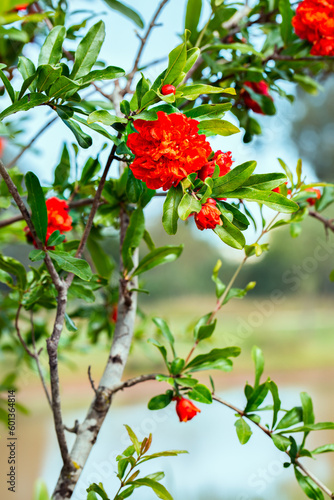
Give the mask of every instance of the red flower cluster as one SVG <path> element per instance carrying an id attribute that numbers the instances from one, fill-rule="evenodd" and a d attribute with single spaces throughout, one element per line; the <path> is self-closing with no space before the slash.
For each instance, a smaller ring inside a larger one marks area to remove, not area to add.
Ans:
<path id="1" fill-rule="evenodd" d="M 269 88 L 266 82 L 263 80 L 259 82 L 254 82 L 248 81 L 244 82 L 244 86 L 251 88 L 255 93 L 260 95 L 264 95 L 268 97 L 273 100 L 271 95 L 269 93 Z M 246 89 L 241 89 L 240 95 L 244 101 L 246 107 L 252 110 L 256 113 L 260 114 L 264 114 L 260 105 L 253 99 L 251 97 L 249 93 Z"/>
<path id="2" fill-rule="evenodd" d="M 180 420 L 180 422 L 186 422 L 190 420 L 194 417 L 195 417 L 198 412 L 201 412 L 191 401 L 185 398 L 181 397 L 176 397 L 176 411 L 178 416 Z"/>
<path id="3" fill-rule="evenodd" d="M 333 0 L 304 0 L 297 6 L 296 14 L 292 21 L 295 32 L 300 38 L 308 40 L 313 46 L 310 53 L 313 55 L 328 56 L 334 56 L 334 4 Z"/>
<path id="4" fill-rule="evenodd" d="M 225 153 L 219 150 L 214 154 L 213 159 L 208 162 L 200 169 L 198 173 L 198 177 L 204 182 L 207 177 L 211 177 L 214 172 L 216 164 L 219 166 L 219 172 L 220 170 L 219 176 L 222 176 L 228 173 L 231 169 L 232 163 L 233 163 L 232 158 L 232 154 L 230 151 Z"/>
<path id="5" fill-rule="evenodd" d="M 201 230 L 208 229 L 214 229 L 218 225 L 223 225 L 222 221 L 220 217 L 221 213 L 219 209 L 216 206 L 216 200 L 212 198 L 208 198 L 208 200 L 203 204 L 200 212 L 195 214 L 195 221 L 197 228 Z"/>
<path id="6" fill-rule="evenodd" d="M 210 145 L 205 136 L 198 134 L 198 121 L 187 117 L 180 113 L 167 114 L 161 111 L 157 113 L 158 118 L 156 121 L 136 120 L 134 125 L 138 133 L 129 134 L 127 145 L 136 157 L 130 168 L 136 178 L 145 182 L 148 188 L 157 189 L 163 187 L 164 191 L 175 185 L 190 174 L 199 171 L 212 151 Z"/>
<path id="7" fill-rule="evenodd" d="M 46 200 L 46 204 L 48 217 L 48 222 L 46 239 L 45 244 L 51 235 L 54 231 L 59 230 L 61 234 L 70 231 L 72 228 L 72 219 L 68 212 L 69 212 L 69 205 L 63 200 L 57 198 L 57 197 L 53 197 Z M 26 233 L 28 240 L 32 242 L 36 247 L 36 242 L 34 241 L 28 226 L 23 229 Z"/>
<path id="8" fill-rule="evenodd" d="M 316 194 L 316 197 L 311 197 L 306 200 L 309 205 L 313 206 L 316 204 L 317 200 L 321 198 L 321 192 L 319 189 L 315 188 L 308 188 L 304 190 Z"/>

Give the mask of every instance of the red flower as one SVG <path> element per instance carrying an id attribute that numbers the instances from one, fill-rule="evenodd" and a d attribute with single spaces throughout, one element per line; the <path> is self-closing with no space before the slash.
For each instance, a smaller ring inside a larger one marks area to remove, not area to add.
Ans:
<path id="1" fill-rule="evenodd" d="M 61 200 L 56 197 L 53 197 L 46 200 L 46 204 L 48 217 L 48 222 L 46 238 L 45 243 L 46 243 L 51 235 L 54 231 L 59 230 L 61 234 L 70 231 L 72 228 L 72 219 L 68 212 L 69 212 L 69 207 L 65 200 Z M 30 231 L 28 227 L 25 227 L 24 230 L 27 236 L 28 240 L 36 246 L 36 243 L 33 239 Z"/>
<path id="2" fill-rule="evenodd" d="M 4 149 L 4 138 L 3 140 L 0 136 L 0 157 L 1 159 Z"/>
<path id="3" fill-rule="evenodd" d="M 255 93 L 260 95 L 264 95 L 268 97 L 273 100 L 269 93 L 269 88 L 266 82 L 263 80 L 259 82 L 254 82 L 248 81 L 244 82 L 244 86 L 251 88 Z M 260 114 L 264 114 L 260 105 L 255 100 L 251 98 L 250 94 L 245 89 L 241 89 L 240 95 L 244 101 L 246 107 L 252 110 L 256 113 Z"/>
<path id="4" fill-rule="evenodd" d="M 118 312 L 118 304 L 114 304 L 112 310 L 110 318 L 112 323 L 116 323 L 117 322 Z"/>
<path id="5" fill-rule="evenodd" d="M 222 176 L 228 173 L 231 169 L 232 163 L 233 163 L 232 158 L 232 154 L 230 151 L 225 153 L 219 150 L 214 154 L 213 159 L 205 164 L 198 172 L 198 176 L 203 182 L 207 177 L 211 177 L 214 172 L 216 164 L 219 166 L 219 172 L 220 170 L 219 176 Z"/>
<path id="6" fill-rule="evenodd" d="M 29 3 L 24 3 L 26 4 L 22 4 L 15 6 L 13 10 L 19 12 L 17 11 L 26 10 L 29 5 Z"/>
<path id="7" fill-rule="evenodd" d="M 181 397 L 176 397 L 176 411 L 178 416 L 180 420 L 180 422 L 186 422 L 190 420 L 194 417 L 195 417 L 197 413 L 201 412 L 191 401 L 185 398 Z"/>
<path id="8" fill-rule="evenodd" d="M 212 151 L 210 145 L 205 136 L 198 134 L 198 121 L 191 119 L 180 113 L 173 113 L 169 115 L 161 111 L 157 113 L 158 118 L 156 121 L 136 120 L 134 125 L 138 133 L 129 134 L 127 145 L 136 157 L 130 168 L 137 179 L 143 180 L 149 189 L 157 189 L 163 187 L 164 191 L 175 185 L 190 174 L 199 170 L 207 160 Z"/>
<path id="9" fill-rule="evenodd" d="M 292 24 L 295 30 L 295 33 L 302 39 L 308 40 L 313 46 L 311 50 L 311 55 L 330 56 L 334 56 L 334 5 L 333 1 L 321 0 L 304 0 L 297 6 L 296 14 L 292 20 Z"/>
<path id="10" fill-rule="evenodd" d="M 164 95 L 168 95 L 177 93 L 176 92 L 176 90 L 175 86 L 166 84 L 168 85 L 164 85 L 161 89 L 161 93 Z"/>
<path id="11" fill-rule="evenodd" d="M 199 230 L 210 229 L 214 229 L 218 225 L 223 225 L 222 221 L 220 217 L 221 213 L 219 209 L 216 206 L 216 201 L 212 198 L 208 198 L 208 200 L 203 204 L 200 212 L 195 214 L 195 222 Z"/>
<path id="12" fill-rule="evenodd" d="M 311 197 L 306 200 L 309 205 L 314 206 L 317 200 L 321 198 L 321 192 L 319 189 L 315 188 L 308 188 L 304 190 L 310 192 L 317 194 L 316 195 L 316 197 Z"/>

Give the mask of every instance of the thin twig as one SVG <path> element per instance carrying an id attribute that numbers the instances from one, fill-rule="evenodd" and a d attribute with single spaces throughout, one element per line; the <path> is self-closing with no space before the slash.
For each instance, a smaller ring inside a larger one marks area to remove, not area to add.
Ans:
<path id="1" fill-rule="evenodd" d="M 326 230 L 328 230 L 328 229 L 333 232 L 334 232 L 334 220 L 332 219 L 327 219 L 317 212 L 312 210 L 308 210 L 310 211 L 308 212 L 310 216 L 322 222 Z"/>
<path id="2" fill-rule="evenodd" d="M 22 304 L 19 304 L 16 315 L 15 320 L 15 328 L 19 339 L 21 344 L 26 352 L 31 358 L 35 358 L 34 354 L 28 347 L 21 334 L 21 332 L 19 326 L 19 321 L 20 313 L 22 308 Z"/>
<path id="3" fill-rule="evenodd" d="M 17 162 L 22 156 L 32 145 L 44 132 L 47 128 L 48 128 L 57 120 L 58 116 L 56 116 L 40 129 L 30 142 L 27 145 L 23 147 L 16 157 L 9 162 L 7 166 L 7 170 L 14 166 Z"/>
<path id="4" fill-rule="evenodd" d="M 125 87 L 122 91 L 122 96 L 126 95 L 129 91 L 134 77 L 137 71 L 142 53 L 144 49 L 146 43 L 152 30 L 156 26 L 156 21 L 160 13 L 169 0 L 162 0 L 157 9 L 150 23 L 144 36 L 139 40 L 141 40 L 140 45 L 135 61 L 133 68 L 128 75 L 128 79 L 127 83 Z"/>
<path id="5" fill-rule="evenodd" d="M 96 394 L 97 394 L 97 390 L 95 386 L 94 381 L 92 378 L 91 373 L 91 367 L 89 364 L 88 369 L 88 377 L 92 388 L 95 393 Z"/>
<path id="6" fill-rule="evenodd" d="M 221 398 L 213 394 L 212 399 L 218 402 L 231 409 L 236 413 L 237 413 L 242 417 L 244 417 L 252 421 L 252 423 L 262 430 L 266 435 L 272 439 L 273 432 L 259 423 L 249 418 L 249 416 L 242 410 L 232 404 L 227 402 Z M 297 459 L 293 463 L 304 472 L 304 474 L 314 481 L 315 484 L 327 495 L 332 499 L 334 498 L 334 493 L 332 493 L 330 489 L 319 480 L 312 472 L 308 471 L 304 465 Z M 290 457 L 289 451 L 284 452 Z"/>
<path id="7" fill-rule="evenodd" d="M 48 402 L 51 409 L 52 409 L 52 403 L 51 399 L 46 383 L 42 370 L 39 357 L 41 351 L 39 352 L 37 351 L 35 337 L 35 332 L 33 318 L 33 313 L 31 310 L 30 317 L 31 326 L 32 342 L 34 350 L 34 356 L 39 375 L 41 380 L 44 391 Z"/>

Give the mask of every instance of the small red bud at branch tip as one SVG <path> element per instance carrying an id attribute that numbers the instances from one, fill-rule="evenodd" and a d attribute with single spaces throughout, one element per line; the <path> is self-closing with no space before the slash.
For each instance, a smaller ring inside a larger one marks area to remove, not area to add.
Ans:
<path id="1" fill-rule="evenodd" d="M 167 84 L 168 85 L 164 85 L 161 89 L 161 93 L 164 95 L 168 95 L 173 94 L 175 95 L 176 91 L 176 89 L 173 85 Z"/>

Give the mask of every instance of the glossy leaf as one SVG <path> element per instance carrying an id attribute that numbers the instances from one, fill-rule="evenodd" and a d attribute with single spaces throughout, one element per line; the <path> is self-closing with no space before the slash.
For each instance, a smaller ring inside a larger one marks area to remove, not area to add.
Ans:
<path id="1" fill-rule="evenodd" d="M 227 121 L 223 120 L 212 119 L 212 120 L 202 120 L 198 126 L 199 128 L 199 133 L 204 133 L 208 132 L 212 135 L 230 136 L 241 131 L 235 126 L 231 123 Z"/>
<path id="2" fill-rule="evenodd" d="M 18 261 L 10 257 L 4 256 L 0 253 L 0 269 L 5 272 L 11 274 L 15 276 L 17 281 L 17 285 L 21 290 L 25 290 L 27 283 L 26 271 L 23 265 Z"/>
<path id="3" fill-rule="evenodd" d="M 43 245 L 45 244 L 48 222 L 48 217 L 44 194 L 38 178 L 33 172 L 28 172 L 25 177 L 25 181 L 28 193 L 28 198 L 27 200 L 32 212 L 31 217 L 32 222 L 34 226 L 36 233 L 39 239 Z"/>
<path id="4" fill-rule="evenodd" d="M 143 28 L 144 27 L 144 23 L 141 17 L 138 13 L 138 12 L 124 4 L 123 2 L 120 2 L 116 0 L 104 0 L 107 5 L 113 10 L 120 12 L 120 13 L 134 22 L 139 28 Z"/>
<path id="5" fill-rule="evenodd" d="M 105 36 L 105 26 L 103 21 L 100 21 L 92 26 L 88 32 L 80 42 L 75 53 L 75 59 L 72 71 L 70 75 L 70 79 L 78 79 L 87 75 L 95 63 L 101 49 Z"/>
<path id="6" fill-rule="evenodd" d="M 132 213 L 130 220 L 124 239 L 122 247 L 122 256 L 124 268 L 129 271 L 134 267 L 132 256 L 135 250 L 139 245 L 144 235 L 145 227 L 145 220 L 143 211 L 140 207 Z"/>
<path id="7" fill-rule="evenodd" d="M 178 206 L 178 215 L 182 220 L 186 220 L 189 216 L 191 214 L 200 212 L 202 206 L 199 200 L 195 198 L 186 192 L 183 196 Z"/>
<path id="8" fill-rule="evenodd" d="M 179 216 L 178 213 L 178 208 L 182 198 L 183 194 L 181 185 L 180 184 L 176 187 L 172 187 L 168 190 L 166 198 L 163 207 L 163 212 L 162 223 L 165 230 L 167 234 L 172 235 L 176 234 Z"/>
<path id="9" fill-rule="evenodd" d="M 159 410 L 164 408 L 169 405 L 172 400 L 173 395 L 173 391 L 172 390 L 168 390 L 165 394 L 162 394 L 154 397 L 150 400 L 148 404 L 148 408 L 151 410 Z"/>
<path id="10" fill-rule="evenodd" d="M 249 425 L 244 419 L 240 417 L 235 423 L 236 430 L 239 441 L 242 445 L 246 444 L 249 440 L 252 434 L 252 431 Z"/>
<path id="11" fill-rule="evenodd" d="M 62 56 L 62 47 L 66 34 L 66 27 L 58 25 L 54 27 L 50 32 L 46 38 L 44 43 L 41 49 L 38 60 L 38 66 L 49 64 L 53 65 L 58 63 Z"/>
<path id="12" fill-rule="evenodd" d="M 72 256 L 66 252 L 60 251 L 51 251 L 50 249 L 49 254 L 53 260 L 57 263 L 59 267 L 63 270 L 74 274 L 80 278 L 85 281 L 89 281 L 92 277 L 92 273 L 91 269 L 89 265 L 85 260 L 76 258 Z"/>
<path id="13" fill-rule="evenodd" d="M 165 264 L 173 261 L 177 259 L 181 254 L 183 249 L 183 245 L 177 246 L 168 245 L 166 246 L 157 248 L 149 253 L 142 259 L 132 275 L 135 276 L 143 273 L 159 265 Z"/>
<path id="14" fill-rule="evenodd" d="M 8 116 L 12 114 L 16 113 L 20 111 L 26 111 L 30 109 L 45 103 L 49 100 L 49 97 L 43 94 L 35 92 L 33 92 L 25 96 L 20 99 L 13 104 L 3 110 L 0 114 L 0 120 L 2 120 Z"/>
<path id="15" fill-rule="evenodd" d="M 83 131 L 77 123 L 71 119 L 67 120 L 63 118 L 63 121 L 67 127 L 71 130 L 75 137 L 81 147 L 85 149 L 89 148 L 92 144 L 92 139 L 89 135 L 84 132 Z"/>
<path id="16" fill-rule="evenodd" d="M 254 389 L 258 387 L 260 382 L 260 379 L 263 373 L 264 367 L 264 358 L 262 350 L 256 346 L 253 346 L 252 351 L 252 358 L 255 365 L 255 376 Z"/>
<path id="17" fill-rule="evenodd" d="M 276 428 L 276 430 L 289 428 L 303 420 L 302 409 L 301 407 L 294 407 L 286 413 L 282 419 L 281 419 Z M 292 432 L 292 429 L 290 429 L 289 432 Z"/>
<path id="18" fill-rule="evenodd" d="M 236 357 L 240 355 L 241 349 L 238 347 L 227 347 L 229 348 L 218 349 L 214 349 L 207 354 L 203 354 L 196 356 L 193 360 L 188 363 L 187 368 L 197 368 L 205 363 L 209 362 L 213 362 L 217 361 L 231 357 Z"/>
<path id="19" fill-rule="evenodd" d="M 224 194 L 224 193 L 233 191 L 243 185 L 251 175 L 255 169 L 257 164 L 255 161 L 250 161 L 233 168 L 231 171 L 215 180 L 214 185 L 212 196 L 217 197 Z"/>
<path id="20" fill-rule="evenodd" d="M 212 396 L 210 391 L 205 385 L 201 384 L 196 384 L 187 394 L 187 396 L 191 399 L 201 403 L 210 404 L 212 403 Z"/>

